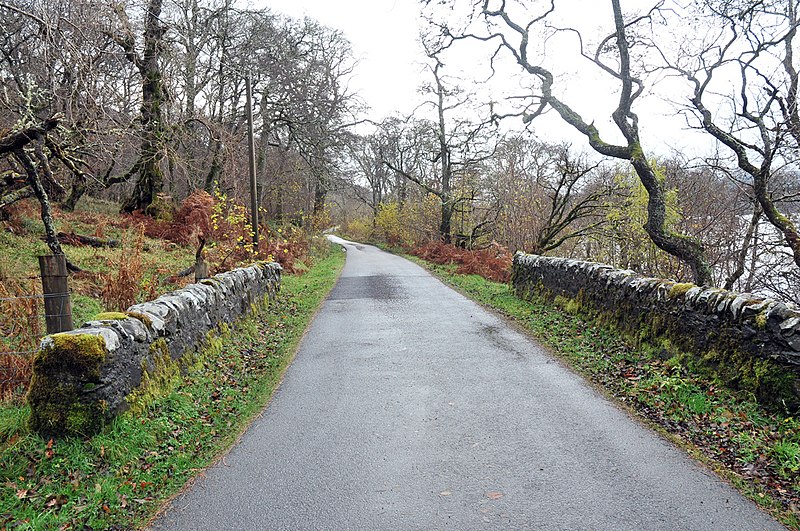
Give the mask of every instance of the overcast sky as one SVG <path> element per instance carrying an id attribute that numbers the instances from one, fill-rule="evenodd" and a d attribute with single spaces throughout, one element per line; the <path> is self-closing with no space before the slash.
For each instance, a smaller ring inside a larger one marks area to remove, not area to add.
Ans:
<path id="1" fill-rule="evenodd" d="M 407 114 L 416 108 L 422 99 L 416 92 L 421 83 L 427 81 L 423 66 L 425 58 L 418 40 L 423 23 L 418 0 L 252 0 L 256 4 L 293 17 L 311 17 L 330 27 L 341 30 L 351 43 L 356 57 L 359 61 L 351 88 L 358 93 L 372 109 L 368 117 L 376 121 L 391 114 Z M 587 121 L 594 121 L 609 141 L 620 141 L 616 128 L 611 124 L 610 115 L 615 105 L 614 84 L 602 76 L 584 60 L 576 57 L 575 41 L 563 40 L 550 42 L 546 51 L 550 66 L 562 74 L 558 86 L 564 97 Z M 685 150 L 698 141 L 694 133 L 687 133 L 683 120 L 676 118 L 674 109 L 654 96 L 649 102 L 640 102 L 642 137 L 645 145 L 663 155 L 675 150 Z M 607 3 L 596 0 L 562 0 L 558 5 L 563 17 L 570 17 L 569 25 L 576 26 L 588 35 L 598 34 L 600 25 L 610 26 L 611 14 Z M 538 136 L 551 141 L 570 140 L 577 146 L 585 144 L 584 138 L 562 122 L 551 111 L 550 115 L 536 120 L 535 125 Z M 448 60 L 447 70 L 450 74 L 464 68 L 469 71 L 466 75 L 479 73 L 479 60 L 485 58 L 482 49 L 463 50 L 460 57 Z M 518 81 L 508 79 L 509 87 L 519 87 Z M 631 7 L 637 7 L 639 0 L 629 0 Z"/>
<path id="2" fill-rule="evenodd" d="M 278 12 L 300 18 L 307 16 L 313 18 L 330 27 L 341 30 L 351 43 L 355 57 L 360 60 L 352 86 L 372 108 L 371 118 L 378 120 L 395 112 L 408 113 L 416 106 L 416 90 L 421 78 L 421 48 L 418 42 L 420 25 L 418 4 L 416 0 L 257 0 L 258 4 L 264 5 Z"/>

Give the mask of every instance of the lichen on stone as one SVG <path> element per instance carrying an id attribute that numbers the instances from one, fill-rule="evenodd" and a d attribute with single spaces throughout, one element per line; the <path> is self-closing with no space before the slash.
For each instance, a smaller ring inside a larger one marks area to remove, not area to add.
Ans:
<path id="1" fill-rule="evenodd" d="M 93 320 L 99 321 L 108 320 L 125 320 L 128 316 L 127 314 L 120 312 L 103 312 L 96 315 Z"/>

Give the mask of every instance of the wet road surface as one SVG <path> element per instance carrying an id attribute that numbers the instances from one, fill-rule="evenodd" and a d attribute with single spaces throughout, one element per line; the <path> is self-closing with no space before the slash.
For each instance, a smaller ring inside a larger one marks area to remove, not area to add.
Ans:
<path id="1" fill-rule="evenodd" d="M 490 313 L 450 289 L 416 265 L 366 245 L 344 242 L 348 255 L 345 271 L 313 322 L 272 403 L 228 455 L 176 500 L 153 525 L 153 530 L 359 529 L 594 529 L 599 530 L 784 529 L 707 470 L 633 420 L 556 361 L 542 348 Z"/>

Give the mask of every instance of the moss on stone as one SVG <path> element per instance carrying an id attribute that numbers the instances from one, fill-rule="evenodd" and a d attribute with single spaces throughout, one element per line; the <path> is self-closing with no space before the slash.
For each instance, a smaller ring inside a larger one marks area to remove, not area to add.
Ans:
<path id="1" fill-rule="evenodd" d="M 180 362 L 171 358 L 167 344 L 161 337 L 151 344 L 149 351 L 152 362 L 152 367 L 148 367 L 147 361 L 142 359 L 142 379 L 140 385 L 125 398 L 134 414 L 142 414 L 154 400 L 170 393 L 180 380 L 181 370 Z"/>
<path id="2" fill-rule="evenodd" d="M 148 315 L 138 312 L 132 312 L 128 311 L 130 312 L 125 312 L 128 317 L 134 318 L 140 321 L 144 324 L 149 328 L 152 328 L 152 319 Z"/>
<path id="3" fill-rule="evenodd" d="M 106 411 L 104 404 L 100 402 L 93 402 L 82 394 L 87 386 L 95 385 L 99 382 L 101 367 L 107 356 L 104 340 L 99 336 L 88 334 L 56 334 L 51 336 L 52 344 L 36 353 L 33 362 L 33 375 L 28 397 L 31 408 L 30 426 L 32 430 L 45 434 L 59 435 L 66 434 L 87 435 L 99 431 L 104 424 Z"/>
<path id="4" fill-rule="evenodd" d="M 689 290 L 697 286 L 692 283 L 675 283 L 670 289 L 668 293 L 668 298 L 673 299 L 684 296 Z"/>
<path id="5" fill-rule="evenodd" d="M 723 351 L 717 350 L 711 351 L 702 357 L 704 368 L 713 370 L 712 375 L 727 387 L 750 393 L 761 403 L 771 409 L 781 411 L 787 408 L 791 410 L 798 407 L 799 401 L 795 391 L 795 376 L 771 360 L 758 358 L 737 348 L 733 347 Z"/>
<path id="6" fill-rule="evenodd" d="M 575 299 L 569 299 L 567 303 L 564 308 L 566 312 L 572 315 L 578 315 L 581 310 L 581 305 L 579 301 Z"/>
<path id="7" fill-rule="evenodd" d="M 637 308 L 637 301 L 611 295 L 586 294 L 581 291 L 573 298 L 556 293 L 546 287 L 541 280 L 533 280 L 521 267 L 515 272 L 517 281 L 513 288 L 520 298 L 545 303 L 553 303 L 560 308 L 618 333 L 631 344 L 639 347 L 648 357 L 675 361 L 731 389 L 750 394 L 769 410 L 794 411 L 800 404 L 800 377 L 777 361 L 762 356 L 758 344 L 748 342 L 733 331 L 709 325 L 700 336 L 687 326 L 684 315 L 666 309 L 673 305 L 659 303 L 646 294 L 643 307 Z M 667 291 L 667 298 L 680 300 L 696 284 L 688 283 L 675 283 Z M 764 329 L 768 326 L 768 308 L 763 308 L 753 319 L 755 328 Z M 753 299 L 744 305 L 762 303 L 763 299 Z"/>
<path id="8" fill-rule="evenodd" d="M 120 312 L 103 312 L 98 314 L 94 318 L 94 320 L 125 320 L 128 316 L 127 314 Z"/>
<path id="9" fill-rule="evenodd" d="M 85 375 L 92 380 L 99 379 L 100 373 L 100 366 L 106 358 L 107 353 L 104 340 L 101 336 L 92 334 L 78 334 L 61 333 L 50 336 L 53 345 L 39 351 L 34 358 L 33 364 L 34 372 L 42 374 L 52 374 L 56 372 L 62 372 L 79 377 Z"/>
<path id="10" fill-rule="evenodd" d="M 766 311 L 763 311 L 756 315 L 754 319 L 754 323 L 758 329 L 762 330 L 766 329 L 768 321 L 768 317 Z"/>

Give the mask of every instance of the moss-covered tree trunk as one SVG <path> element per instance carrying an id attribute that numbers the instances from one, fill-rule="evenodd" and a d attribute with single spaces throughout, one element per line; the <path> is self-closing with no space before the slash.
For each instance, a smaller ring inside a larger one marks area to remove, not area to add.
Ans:
<path id="1" fill-rule="evenodd" d="M 573 109 L 552 95 L 553 76 L 550 72 L 533 65 L 524 65 L 528 71 L 540 77 L 543 82 L 544 101 L 556 110 L 564 120 L 587 137 L 592 148 L 601 154 L 629 161 L 648 193 L 647 220 L 643 228 L 657 247 L 680 260 L 691 269 L 694 282 L 699 285 L 709 285 L 713 283 L 712 271 L 702 244 L 690 237 L 673 232 L 667 225 L 665 192 L 664 187 L 644 153 L 640 141 L 638 126 L 638 117 L 632 110 L 633 103 L 642 91 L 641 82 L 631 74 L 630 61 L 626 31 L 619 0 L 611 0 L 616 30 L 616 41 L 620 57 L 620 67 L 618 76 L 621 86 L 619 105 L 612 115 L 614 122 L 626 140 L 626 145 L 613 145 L 603 141 L 593 123 L 587 124 Z"/>
<path id="2" fill-rule="evenodd" d="M 644 228 L 651 240 L 657 247 L 678 258 L 690 267 L 694 282 L 699 285 L 712 285 L 712 271 L 707 261 L 704 249 L 700 243 L 691 238 L 684 235 L 674 233 L 668 228 L 666 220 L 666 203 L 664 186 L 658 178 L 649 162 L 645 160 L 643 154 L 634 152 L 631 159 L 631 163 L 648 193 L 647 218 Z"/>
<path id="3" fill-rule="evenodd" d="M 41 217 L 45 230 L 45 240 L 53 255 L 65 255 L 58 239 L 50 201 L 46 190 L 42 182 L 35 164 L 23 147 L 14 150 L 14 155 L 27 174 L 27 180 L 29 185 L 40 203 L 41 211 Z M 66 262 L 68 269 L 73 272 L 79 272 L 82 270 L 67 259 Z"/>
<path id="4" fill-rule="evenodd" d="M 791 219 L 780 212 L 776 206 L 767 186 L 769 171 L 762 170 L 753 175 L 755 195 L 765 215 L 771 224 L 779 230 L 784 237 L 785 241 L 792 253 L 793 260 L 798 267 L 800 267 L 800 233 L 797 226 Z"/>
<path id="5" fill-rule="evenodd" d="M 568 105 L 553 94 L 554 77 L 552 72 L 530 61 L 528 53 L 531 25 L 521 25 L 514 22 L 502 2 L 498 9 L 491 9 L 484 3 L 483 14 L 490 19 L 501 20 L 509 30 L 513 31 L 520 37 L 519 44 L 514 45 L 511 40 L 503 40 L 502 46 L 510 50 L 518 64 L 528 73 L 536 77 L 541 84 L 541 97 L 539 102 L 524 119 L 526 123 L 541 115 L 548 106 L 556 110 L 562 119 L 586 137 L 591 147 L 600 154 L 628 161 L 633 167 L 648 193 L 648 218 L 644 228 L 650 238 L 656 246 L 685 263 L 692 270 L 694 282 L 700 285 L 712 284 L 712 271 L 701 243 L 687 236 L 673 232 L 667 225 L 665 191 L 643 151 L 640 141 L 638 126 L 638 117 L 632 108 L 635 101 L 643 93 L 644 85 L 631 71 L 628 26 L 624 21 L 619 0 L 611 0 L 615 29 L 614 40 L 618 53 L 618 68 L 612 69 L 596 58 L 595 63 L 619 81 L 619 103 L 612 115 L 614 122 L 626 140 L 624 144 L 616 145 L 605 142 L 593 122 L 588 123 Z M 612 39 L 603 40 L 604 45 L 611 46 Z"/>
<path id="6" fill-rule="evenodd" d="M 158 193 L 162 191 L 164 184 L 164 175 L 161 169 L 161 163 L 164 157 L 165 128 L 164 124 L 163 105 L 165 97 L 162 74 L 159 62 L 165 29 L 160 22 L 160 18 L 163 0 L 149 0 L 147 7 L 144 35 L 144 50 L 142 56 L 133 58 L 142 79 L 142 94 L 141 117 L 143 128 L 140 152 L 138 179 L 131 194 L 122 205 L 122 212 L 131 212 L 135 210 L 146 210 Z"/>
<path id="7" fill-rule="evenodd" d="M 452 226 L 453 206 L 452 201 L 448 198 L 443 197 L 441 207 L 441 217 L 439 230 L 440 236 L 443 242 L 448 244 L 452 242 Z"/>

